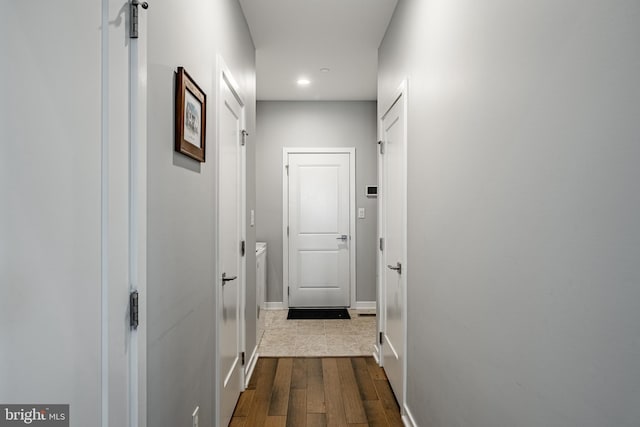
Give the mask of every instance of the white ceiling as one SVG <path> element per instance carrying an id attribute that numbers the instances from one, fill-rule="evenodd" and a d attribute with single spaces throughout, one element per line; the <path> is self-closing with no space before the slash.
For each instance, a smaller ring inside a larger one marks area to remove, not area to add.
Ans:
<path id="1" fill-rule="evenodd" d="M 377 88 L 377 51 L 398 0 L 239 0 L 247 20 L 256 49 L 257 95 L 258 100 L 375 100 Z M 298 86 L 296 82 L 299 77 L 308 78 L 312 83 L 305 87 Z M 324 67 L 330 68 L 329 72 L 324 73 L 319 70 Z"/>

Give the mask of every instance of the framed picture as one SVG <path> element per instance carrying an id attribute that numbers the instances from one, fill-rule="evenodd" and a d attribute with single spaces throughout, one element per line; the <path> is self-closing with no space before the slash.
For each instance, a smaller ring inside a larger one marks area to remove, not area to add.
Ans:
<path id="1" fill-rule="evenodd" d="M 206 95 L 188 74 L 183 67 L 178 67 L 176 79 L 175 122 L 175 150 L 192 158 L 201 162 L 205 162 L 205 141 L 206 119 Z"/>

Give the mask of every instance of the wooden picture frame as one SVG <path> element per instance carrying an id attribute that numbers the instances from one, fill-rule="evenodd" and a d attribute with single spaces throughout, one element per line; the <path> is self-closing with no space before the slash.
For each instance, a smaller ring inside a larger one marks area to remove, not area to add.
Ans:
<path id="1" fill-rule="evenodd" d="M 206 95 L 185 70 L 184 67 L 178 67 L 176 75 L 175 124 L 175 150 L 192 158 L 201 162 L 205 162 L 206 108 Z"/>

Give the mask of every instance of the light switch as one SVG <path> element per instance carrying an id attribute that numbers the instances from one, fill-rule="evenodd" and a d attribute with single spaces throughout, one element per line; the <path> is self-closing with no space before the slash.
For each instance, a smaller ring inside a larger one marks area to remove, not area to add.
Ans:
<path id="1" fill-rule="evenodd" d="M 360 219 L 364 219 L 365 217 L 365 208 L 358 208 L 358 218 Z"/>

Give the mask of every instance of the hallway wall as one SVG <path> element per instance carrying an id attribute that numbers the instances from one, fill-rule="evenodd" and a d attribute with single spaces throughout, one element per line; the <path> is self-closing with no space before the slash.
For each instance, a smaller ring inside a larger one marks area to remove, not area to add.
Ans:
<path id="1" fill-rule="evenodd" d="M 379 81 L 380 113 L 402 79 L 409 78 L 408 143 L 408 365 L 407 404 L 419 427 L 569 427 L 636 426 L 640 417 L 640 226 L 639 166 L 640 152 L 640 2 L 627 0 L 597 1 L 497 1 L 401 0 L 379 51 Z"/>
<path id="2" fill-rule="evenodd" d="M 257 239 L 268 243 L 267 278 L 267 302 L 282 302 L 283 261 L 282 224 L 282 151 L 284 147 L 356 147 L 356 206 L 365 208 L 366 219 L 357 219 L 357 301 L 375 301 L 376 297 L 376 228 L 377 220 L 376 199 L 364 197 L 365 184 L 377 184 L 376 141 L 376 103 L 372 101 L 300 102 L 278 101 L 259 101 L 257 108 L 256 217 Z"/>
<path id="3" fill-rule="evenodd" d="M 253 135 L 255 128 L 255 50 L 239 4 L 234 0 L 207 2 L 194 0 L 180 1 L 158 0 L 151 3 L 147 12 L 149 17 L 148 118 L 148 390 L 148 426 L 169 427 L 191 424 L 191 414 L 196 406 L 200 406 L 199 419 L 201 427 L 214 426 L 214 414 L 215 306 L 214 292 L 220 281 L 214 275 L 215 251 L 215 197 L 217 185 L 216 130 L 216 55 L 221 54 L 242 89 L 246 104 L 247 131 Z M 199 163 L 174 151 L 174 101 L 175 69 L 182 65 L 207 94 L 207 142 L 206 163 Z M 253 171 L 255 151 L 250 143 L 247 149 L 248 182 L 247 209 L 254 209 L 255 179 Z M 247 251 L 247 307 L 255 302 L 255 252 Z M 247 309 L 248 323 L 247 351 L 250 355 L 255 345 L 255 310 Z M 255 245 L 254 228 L 247 226 L 248 246 Z"/>

